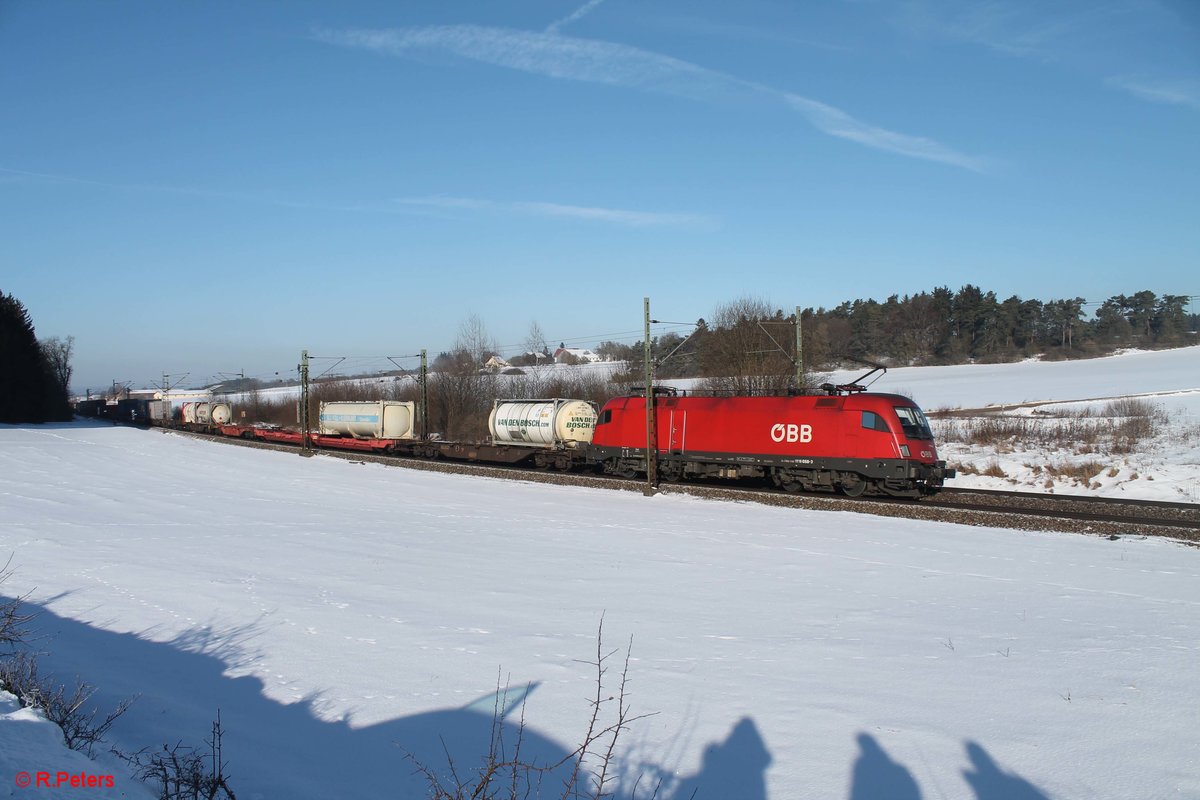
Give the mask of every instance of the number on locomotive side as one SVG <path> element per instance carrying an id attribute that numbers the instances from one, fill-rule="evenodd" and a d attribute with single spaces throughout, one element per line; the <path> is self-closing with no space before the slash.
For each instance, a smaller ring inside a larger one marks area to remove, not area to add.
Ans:
<path id="1" fill-rule="evenodd" d="M 786 441 L 790 443 L 797 442 L 807 443 L 812 441 L 812 426 L 805 424 L 802 425 L 777 423 L 771 427 L 770 435 L 773 441 L 779 443 Z"/>

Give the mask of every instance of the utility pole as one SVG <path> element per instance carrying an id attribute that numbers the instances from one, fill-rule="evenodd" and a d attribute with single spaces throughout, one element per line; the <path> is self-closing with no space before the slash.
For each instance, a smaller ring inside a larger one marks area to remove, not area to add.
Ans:
<path id="1" fill-rule="evenodd" d="M 428 376 L 427 353 L 426 349 L 420 350 L 420 374 L 421 404 L 420 416 L 421 422 L 421 432 L 422 438 L 427 440 L 429 438 L 428 415 Z"/>
<path id="2" fill-rule="evenodd" d="M 309 398 L 309 355 L 307 350 L 303 350 L 299 367 L 301 385 L 300 390 L 299 411 L 302 436 L 302 446 L 300 454 L 306 456 L 312 455 L 310 447 Z"/>
<path id="3" fill-rule="evenodd" d="M 803 365 L 801 308 L 798 305 L 795 309 L 795 388 L 798 394 L 803 387 L 804 370 Z"/>
<path id="4" fill-rule="evenodd" d="M 657 452 L 654 386 L 653 388 L 654 374 L 650 335 L 650 300 L 648 296 L 644 298 L 644 370 L 646 409 L 646 478 L 647 482 L 644 492 L 644 496 L 651 496 L 657 493 Z"/>

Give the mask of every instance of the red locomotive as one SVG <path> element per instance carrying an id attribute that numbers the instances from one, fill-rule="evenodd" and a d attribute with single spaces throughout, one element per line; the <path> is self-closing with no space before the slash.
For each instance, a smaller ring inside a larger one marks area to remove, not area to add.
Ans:
<path id="1" fill-rule="evenodd" d="M 936 493 L 955 472 L 938 460 L 932 433 L 921 409 L 911 400 L 900 395 L 865 393 L 856 385 L 826 388 L 832 392 L 825 396 L 720 397 L 661 396 L 656 390 L 655 405 L 658 473 L 664 479 L 708 478 L 767 478 L 784 490 L 837 490 L 854 497 L 867 493 L 913 498 Z M 599 415 L 589 454 L 608 473 L 629 476 L 646 471 L 646 405 L 644 395 L 610 399 Z"/>

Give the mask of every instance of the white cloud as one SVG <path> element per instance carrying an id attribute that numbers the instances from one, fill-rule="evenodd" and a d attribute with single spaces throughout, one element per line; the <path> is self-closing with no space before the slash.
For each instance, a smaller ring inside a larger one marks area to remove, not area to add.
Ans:
<path id="1" fill-rule="evenodd" d="M 1150 81 L 1130 76 L 1117 76 L 1107 79 L 1106 84 L 1130 93 L 1142 99 L 1156 103 L 1200 108 L 1200 84 L 1193 82 L 1185 82 L 1179 81 L 1167 83 Z"/>
<path id="2" fill-rule="evenodd" d="M 317 39 L 332 44 L 401 56 L 425 50 L 448 52 L 469 60 L 560 79 L 603 84 L 678 95 L 705 101 L 724 93 L 754 94 L 780 100 L 803 114 L 819 131 L 872 148 L 979 171 L 985 161 L 956 151 L 934 140 L 895 132 L 859 120 L 846 112 L 828 104 L 747 81 L 682 60 L 627 45 L 546 33 L 480 26 L 437 26 L 406 29 L 317 31 Z"/>
<path id="3" fill-rule="evenodd" d="M 715 84 L 732 82 L 730 78 L 687 62 L 625 45 L 540 32 L 464 25 L 417 28 L 373 30 L 319 31 L 316 38 L 328 43 L 402 56 L 423 51 L 439 51 L 486 64 L 562 79 L 684 94 L 710 92 Z"/>
<path id="4" fill-rule="evenodd" d="M 553 23 L 546 28 L 546 33 L 557 33 L 559 29 L 580 19 L 603 2 L 603 0 L 589 0 L 585 4 L 566 17 Z"/>
<path id="5" fill-rule="evenodd" d="M 901 28 L 915 34 L 977 44 L 1011 56 L 1056 60 L 1062 57 L 1074 41 L 1085 40 L 1097 30 L 1132 13 L 1120 3 L 1097 4 L 1088 0 L 1068 0 L 1051 4 L 989 0 L 962 2 L 958 0 L 907 0 L 896 8 L 895 21 Z"/>
<path id="6" fill-rule="evenodd" d="M 984 159 L 965 155 L 928 138 L 902 134 L 865 123 L 834 107 L 796 95 L 786 94 L 785 98 L 790 105 L 805 115 L 814 126 L 829 135 L 853 141 L 866 146 L 910 157 L 943 163 L 979 172 L 984 172 L 989 163 Z"/>
<path id="7" fill-rule="evenodd" d="M 571 205 L 550 202 L 528 201 L 502 202 L 476 198 L 436 195 L 423 197 L 398 197 L 397 202 L 407 206 L 453 210 L 492 211 L 537 216 L 562 217 L 639 227 L 664 226 L 709 226 L 713 224 L 711 218 L 702 215 L 683 213 L 639 211 L 633 210 Z"/>
<path id="8" fill-rule="evenodd" d="M 472 198 L 457 197 L 441 195 L 419 197 L 406 197 L 398 198 L 396 202 L 406 205 L 437 208 L 479 210 L 495 205 L 489 201 Z"/>
<path id="9" fill-rule="evenodd" d="M 679 213 L 647 212 L 605 208 L 576 206 L 542 202 L 520 202 L 512 204 L 513 209 L 535 214 L 608 222 L 640 227 L 645 226 L 693 226 L 709 223 L 708 218 L 700 215 Z"/>

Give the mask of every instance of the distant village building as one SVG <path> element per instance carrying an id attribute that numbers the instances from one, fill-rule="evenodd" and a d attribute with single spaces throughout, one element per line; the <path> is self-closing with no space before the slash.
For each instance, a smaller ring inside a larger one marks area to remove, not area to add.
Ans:
<path id="1" fill-rule="evenodd" d="M 586 349 L 566 348 L 561 346 L 554 352 L 554 359 L 556 363 L 578 364 L 585 363 L 598 363 L 603 361 L 602 357 L 590 350 Z"/>
<path id="2" fill-rule="evenodd" d="M 512 366 L 509 362 L 501 358 L 497 355 L 493 355 L 483 365 L 487 370 L 498 371 Z"/>
<path id="3" fill-rule="evenodd" d="M 530 350 L 523 353 L 512 358 L 510 362 L 513 367 L 522 367 L 548 365 L 554 362 L 553 356 L 548 352 L 538 352 Z"/>

